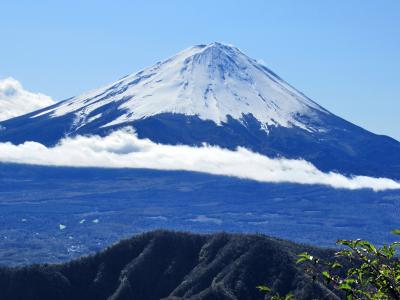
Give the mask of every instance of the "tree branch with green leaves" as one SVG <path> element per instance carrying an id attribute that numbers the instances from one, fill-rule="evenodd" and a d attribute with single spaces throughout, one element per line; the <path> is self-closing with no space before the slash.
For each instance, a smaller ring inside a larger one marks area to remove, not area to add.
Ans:
<path id="1" fill-rule="evenodd" d="M 325 261 L 314 257 L 307 253 L 300 254 L 297 263 L 302 264 L 306 264 L 306 270 L 314 276 L 322 276 L 326 283 L 335 289 L 343 292 L 348 300 L 359 299 L 400 300 L 400 262 L 399 257 L 395 255 L 400 246 L 400 242 L 394 242 L 386 246 L 386 244 L 379 248 L 365 240 L 358 239 L 356 240 L 338 240 L 337 244 L 342 245 L 344 248 L 335 253 L 335 257 L 334 261 Z M 319 272 L 317 268 L 311 266 L 317 266 L 323 267 L 323 271 Z M 395 230 L 391 232 L 399 236 L 400 230 Z"/>
<path id="2" fill-rule="evenodd" d="M 338 240 L 337 244 L 342 246 L 341 250 L 337 251 L 332 260 L 325 260 L 314 256 L 306 252 L 298 255 L 297 264 L 304 266 L 305 272 L 309 274 L 313 281 L 317 280 L 323 280 L 329 287 L 343 295 L 348 300 L 400 300 L 400 259 L 398 255 L 398 249 L 400 249 L 400 242 L 395 242 L 378 247 L 365 240 L 358 239 L 356 240 Z M 269 295 L 271 300 L 283 300 L 294 299 L 292 295 L 285 296 L 283 297 L 273 293 L 268 287 L 262 286 L 257 286 L 259 290 Z M 396 235 L 400 235 L 400 230 L 393 230 L 392 233 Z"/>

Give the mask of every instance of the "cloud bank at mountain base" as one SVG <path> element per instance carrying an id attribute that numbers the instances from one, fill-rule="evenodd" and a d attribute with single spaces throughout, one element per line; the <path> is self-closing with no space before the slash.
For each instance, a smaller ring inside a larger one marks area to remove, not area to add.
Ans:
<path id="1" fill-rule="evenodd" d="M 400 189 L 400 183 L 387 178 L 376 178 L 364 176 L 358 176 L 348 177 L 334 172 L 324 173 L 307 161 L 279 158 L 271 158 L 239 147 L 236 151 L 224 149 L 214 146 L 205 145 L 201 147 L 194 147 L 182 145 L 167 145 L 155 143 L 148 139 L 139 139 L 132 129 L 123 129 L 112 133 L 106 137 L 94 136 L 78 136 L 61 140 L 59 144 L 54 147 L 48 147 L 36 142 L 28 142 L 18 145 L 14 145 L 10 143 L 0 143 L 0 162 L 6 162 L 53 166 L 94 167 L 117 168 L 142 168 L 162 170 L 180 170 L 202 172 L 217 175 L 222 175 L 254 180 L 261 182 L 279 183 L 316 184 L 326 185 L 335 188 L 352 189 L 361 189 L 365 188 L 377 191 L 392 189 Z"/>

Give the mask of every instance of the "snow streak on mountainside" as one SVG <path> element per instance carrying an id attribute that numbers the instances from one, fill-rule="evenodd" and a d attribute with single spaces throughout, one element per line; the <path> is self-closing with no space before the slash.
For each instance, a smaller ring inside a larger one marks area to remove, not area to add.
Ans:
<path id="1" fill-rule="evenodd" d="M 197 116 L 203 120 L 210 120 L 219 125 L 226 123 L 228 115 L 241 122 L 244 115 L 252 114 L 260 123 L 262 128 L 268 132 L 268 126 L 299 127 L 309 131 L 316 130 L 303 122 L 298 117 L 305 116 L 312 118 L 318 117 L 314 111 L 325 112 L 325 110 L 290 86 L 261 64 L 245 55 L 237 48 L 217 43 L 206 45 L 200 45 L 184 50 L 173 57 L 135 74 L 125 77 L 118 81 L 107 86 L 70 99 L 50 109 L 33 116 L 33 118 L 45 115 L 56 118 L 74 112 L 76 116 L 74 121 L 75 129 L 83 126 L 101 117 L 101 113 L 95 115 L 91 115 L 93 111 L 112 102 L 118 103 L 118 109 L 124 112 L 116 118 L 101 127 L 105 127 L 134 121 L 163 113 L 170 113 Z"/>

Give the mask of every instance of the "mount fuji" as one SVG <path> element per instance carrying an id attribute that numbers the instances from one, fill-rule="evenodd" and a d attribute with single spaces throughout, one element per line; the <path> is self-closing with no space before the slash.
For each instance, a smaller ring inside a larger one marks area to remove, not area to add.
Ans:
<path id="1" fill-rule="evenodd" d="M 0 122 L 0 141 L 18 144 L 28 141 L 36 141 L 48 146 L 54 146 L 65 136 L 88 135 L 96 134 L 104 136 L 117 129 L 128 126 L 135 128 L 139 138 L 147 138 L 158 143 L 175 145 L 180 144 L 198 146 L 205 143 L 231 149 L 241 146 L 270 157 L 303 158 L 324 171 L 337 171 L 343 173 L 400 179 L 400 142 L 386 136 L 376 135 L 349 122 L 331 113 L 294 88 L 266 67 L 243 53 L 236 47 L 219 43 L 212 43 L 207 45 L 199 45 L 186 49 L 172 57 L 134 74 L 126 76 L 104 87 L 67 99 L 49 107 L 15 118 Z"/>

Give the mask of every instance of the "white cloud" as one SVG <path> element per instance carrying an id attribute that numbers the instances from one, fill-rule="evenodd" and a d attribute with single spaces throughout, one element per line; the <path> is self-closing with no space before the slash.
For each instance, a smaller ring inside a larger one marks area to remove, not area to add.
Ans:
<path id="1" fill-rule="evenodd" d="M 10 78 L 0 79 L 0 121 L 1 121 L 31 112 L 44 107 L 51 105 L 55 103 L 50 97 L 40 93 L 36 93 L 25 90 L 19 81 L 9 77 Z"/>
<path id="2" fill-rule="evenodd" d="M 222 223 L 222 220 L 217 218 L 208 217 L 204 215 L 200 215 L 195 218 L 189 220 L 193 222 L 204 223 L 213 223 L 219 225 L 223 224 Z"/>
<path id="3" fill-rule="evenodd" d="M 58 166 L 77 166 L 123 168 L 144 168 L 164 170 L 182 170 L 203 172 L 213 174 L 231 176 L 265 182 L 283 182 L 303 184 L 321 184 L 336 188 L 355 189 L 369 188 L 377 191 L 389 189 L 400 189 L 400 183 L 386 178 L 375 178 L 363 176 L 355 176 L 350 178 L 337 173 L 326 173 L 322 172 L 309 162 L 303 160 L 273 159 L 267 157 L 242 148 L 232 151 L 212 146 L 193 147 L 181 145 L 175 146 L 158 144 L 146 139 L 139 139 L 130 129 L 124 129 L 113 133 L 106 137 L 92 136 L 81 136 L 63 139 L 57 146 L 50 148 L 36 142 L 28 142 L 18 145 L 14 145 L 10 143 L 0 143 L 0 162 L 8 162 Z"/>

